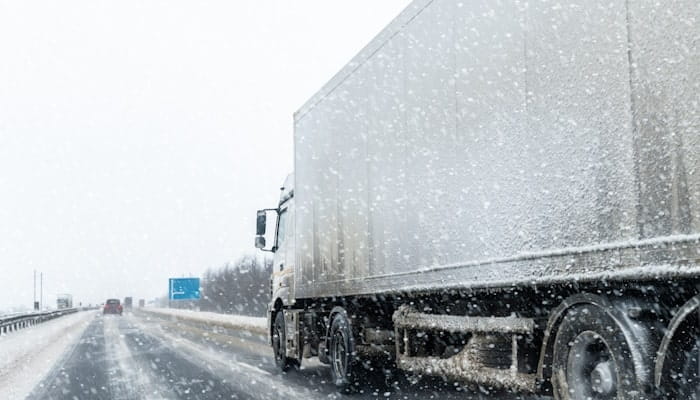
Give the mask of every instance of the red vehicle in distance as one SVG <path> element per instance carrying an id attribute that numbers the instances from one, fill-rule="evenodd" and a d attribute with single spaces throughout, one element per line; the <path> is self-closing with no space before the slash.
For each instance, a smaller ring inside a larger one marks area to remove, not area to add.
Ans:
<path id="1" fill-rule="evenodd" d="M 121 304 L 119 299 L 109 299 L 105 302 L 103 310 L 103 314 L 117 314 L 122 315 L 123 311 L 123 308 Z"/>

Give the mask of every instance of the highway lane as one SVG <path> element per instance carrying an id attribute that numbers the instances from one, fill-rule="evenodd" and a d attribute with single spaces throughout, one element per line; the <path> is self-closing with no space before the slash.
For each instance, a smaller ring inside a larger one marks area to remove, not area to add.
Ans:
<path id="1" fill-rule="evenodd" d="M 339 395 L 329 380 L 328 367 L 316 361 L 305 360 L 301 369 L 282 374 L 276 371 L 270 350 L 264 337 L 244 331 L 227 330 L 196 323 L 178 321 L 150 314 L 136 313 L 122 316 L 96 315 L 78 342 L 34 390 L 29 399 L 270 399 L 286 398 L 313 399 L 338 399 L 342 398 L 363 399 L 389 398 L 398 399 L 517 399 L 522 397 L 506 394 L 488 397 L 450 382 L 444 382 L 440 379 L 424 379 L 412 385 L 400 372 L 386 375 L 379 371 L 369 377 L 361 393 L 350 396 Z"/>

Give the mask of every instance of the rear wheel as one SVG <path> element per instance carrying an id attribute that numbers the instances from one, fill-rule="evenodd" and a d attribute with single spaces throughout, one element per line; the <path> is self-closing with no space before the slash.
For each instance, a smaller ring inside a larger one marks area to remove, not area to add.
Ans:
<path id="1" fill-rule="evenodd" d="M 610 400 L 615 399 L 624 400 L 641 398 L 643 394 L 643 387 L 636 373 L 631 349 L 632 345 L 628 343 L 621 328 L 615 320 L 599 307 L 592 305 L 581 305 L 568 311 L 559 327 L 554 344 L 552 385 L 555 398 L 562 400 Z"/>
<path id="2" fill-rule="evenodd" d="M 680 390 L 681 393 L 679 398 L 687 399 L 700 400 L 700 337 L 696 337 L 695 343 L 691 350 L 687 354 L 683 369 L 683 374 L 686 378 L 686 384 Z"/>
<path id="3" fill-rule="evenodd" d="M 359 376 L 362 366 L 356 356 L 355 347 L 355 343 L 349 321 L 344 313 L 337 313 L 333 318 L 330 331 L 329 356 L 331 367 L 332 379 L 337 388 L 342 391 L 349 392 L 356 391 L 359 387 Z"/>
<path id="4" fill-rule="evenodd" d="M 691 337 L 688 337 L 676 346 L 671 353 L 671 361 L 673 364 L 669 371 L 665 388 L 668 398 L 684 399 L 691 400 L 700 400 L 700 337 L 696 333 L 693 338 L 692 331 L 687 333 Z"/>
<path id="5" fill-rule="evenodd" d="M 280 310 L 276 315 L 273 327 L 272 342 L 276 367 L 282 371 L 287 371 L 291 368 L 298 368 L 300 364 L 297 359 L 286 357 L 286 334 L 284 316 L 282 311 Z"/>

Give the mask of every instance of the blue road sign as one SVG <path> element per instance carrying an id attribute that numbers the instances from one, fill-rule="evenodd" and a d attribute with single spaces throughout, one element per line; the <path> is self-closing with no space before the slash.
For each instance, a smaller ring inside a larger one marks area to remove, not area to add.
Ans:
<path id="1" fill-rule="evenodd" d="M 170 300 L 196 300 L 200 299 L 200 278 L 169 278 L 169 296 Z"/>

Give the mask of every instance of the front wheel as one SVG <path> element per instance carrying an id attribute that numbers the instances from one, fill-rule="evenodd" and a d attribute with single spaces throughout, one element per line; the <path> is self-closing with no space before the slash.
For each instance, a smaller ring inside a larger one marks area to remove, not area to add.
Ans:
<path id="1" fill-rule="evenodd" d="M 285 322 L 283 312 L 280 310 L 276 315 L 273 328 L 272 341 L 275 363 L 278 369 L 282 371 L 287 371 L 291 368 L 297 368 L 301 365 L 297 359 L 286 357 L 286 337 Z"/>
<path id="2" fill-rule="evenodd" d="M 636 372 L 632 355 L 632 344 L 628 343 L 618 323 L 601 308 L 593 305 L 583 305 L 570 309 L 565 316 L 555 338 L 552 368 L 553 370 L 552 383 L 555 400 L 625 400 L 643 398 L 643 386 Z"/>

